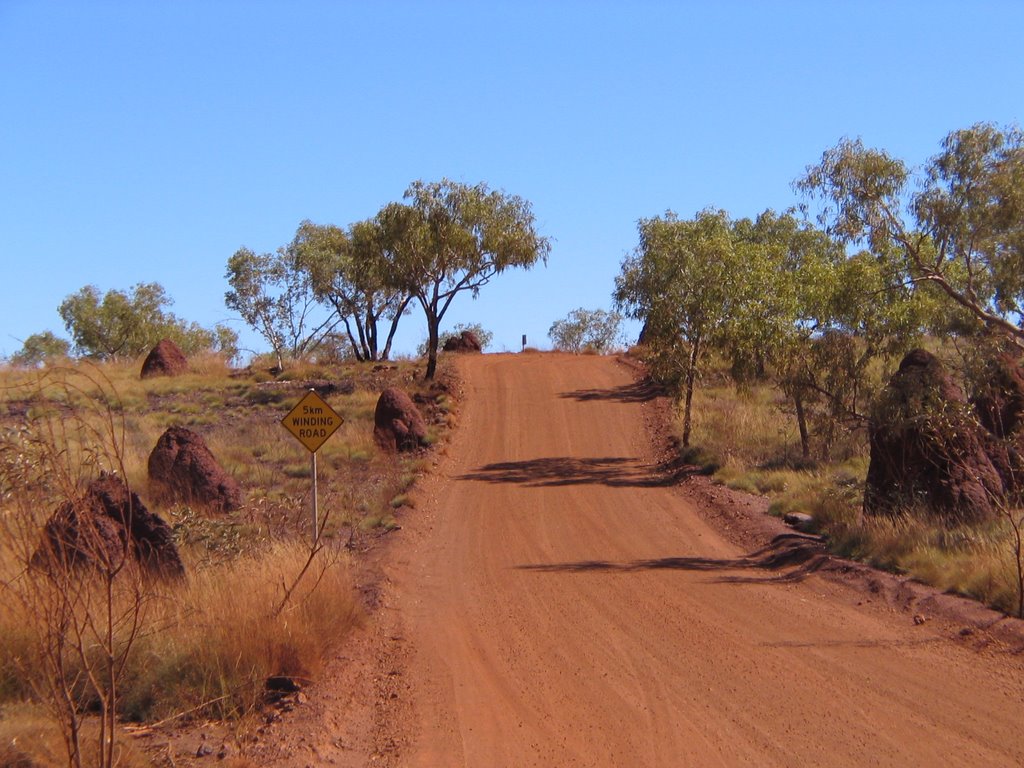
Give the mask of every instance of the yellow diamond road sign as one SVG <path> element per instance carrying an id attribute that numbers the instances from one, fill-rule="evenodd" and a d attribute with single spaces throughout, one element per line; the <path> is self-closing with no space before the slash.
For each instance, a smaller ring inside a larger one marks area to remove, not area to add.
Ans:
<path id="1" fill-rule="evenodd" d="M 311 452 L 315 453 L 323 444 L 342 424 L 343 420 L 316 392 L 311 390 L 300 401 L 282 420 L 283 426 L 292 434 Z"/>

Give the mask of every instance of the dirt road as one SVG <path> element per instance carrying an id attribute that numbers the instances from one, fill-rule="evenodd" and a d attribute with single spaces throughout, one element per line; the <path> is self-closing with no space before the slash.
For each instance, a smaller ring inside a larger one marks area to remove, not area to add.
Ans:
<path id="1" fill-rule="evenodd" d="M 401 547 L 393 585 L 411 655 L 405 672 L 413 745 L 398 760 L 399 765 L 495 767 L 506 766 L 1008 766 L 1024 764 L 1024 675 L 1020 658 L 1004 651 L 979 653 L 818 576 L 797 579 L 736 563 L 744 554 L 707 526 L 678 490 L 658 484 L 640 414 L 645 407 L 628 369 L 608 358 L 552 355 L 481 356 L 461 361 L 468 395 L 459 428 L 417 532 Z"/>

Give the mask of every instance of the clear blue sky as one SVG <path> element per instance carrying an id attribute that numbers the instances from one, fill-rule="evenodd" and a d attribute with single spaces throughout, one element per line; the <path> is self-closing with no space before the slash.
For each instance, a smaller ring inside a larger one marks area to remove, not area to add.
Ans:
<path id="1" fill-rule="evenodd" d="M 790 182 L 842 137 L 858 137 L 918 165 L 936 152 L 946 133 L 984 120 L 1004 124 L 1024 122 L 1024 3 L 1020 2 L 522 2 L 171 2 L 0 0 L 0 353 L 10 355 L 27 335 L 47 329 L 66 336 L 56 309 L 65 296 L 90 283 L 105 291 L 154 280 L 166 286 L 179 316 L 207 325 L 233 318 L 223 304 L 225 262 L 240 245 L 267 252 L 290 241 L 301 219 L 344 225 L 371 216 L 415 179 L 483 182 L 531 200 L 541 232 L 554 240 L 548 267 L 500 276 L 477 299 L 457 298 L 444 326 L 476 321 L 495 333 L 494 348 L 518 349 L 520 334 L 545 347 L 549 325 L 576 307 L 607 308 L 622 257 L 636 245 L 636 220 L 672 209 L 687 217 L 709 205 L 743 216 L 796 203 Z M 403 321 L 398 347 L 410 352 L 426 334 L 418 309 Z"/>

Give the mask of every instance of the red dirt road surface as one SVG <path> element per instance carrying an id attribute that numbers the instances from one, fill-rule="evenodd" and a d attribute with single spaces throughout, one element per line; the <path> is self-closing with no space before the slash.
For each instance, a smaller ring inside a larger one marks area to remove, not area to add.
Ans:
<path id="1" fill-rule="evenodd" d="M 772 568 L 713 528 L 693 480 L 678 486 L 662 482 L 644 421 L 655 409 L 626 365 L 607 357 L 530 354 L 470 356 L 458 362 L 467 390 L 456 436 L 391 545 L 378 611 L 370 629 L 350 644 L 347 657 L 300 716 L 273 731 L 277 744 L 264 763 L 491 768 L 614 766 L 1024 766 L 1024 653 L 997 640 L 977 623 L 970 631 L 949 620 L 917 617 L 864 588 L 795 564 Z"/>
<path id="2" fill-rule="evenodd" d="M 712 530 L 676 489 L 659 485 L 641 415 L 645 405 L 629 369 L 609 358 L 559 355 L 480 356 L 460 361 L 467 389 L 465 408 L 425 528 L 405 553 L 394 584 L 412 655 L 407 672 L 414 722 L 411 749 L 397 764 L 419 766 L 1008 766 L 1024 764 L 1024 678 L 1020 656 L 1005 651 L 985 653 L 966 648 L 903 616 L 862 601 L 850 589 L 814 576 L 787 580 L 785 572 L 735 566 L 744 555 Z"/>

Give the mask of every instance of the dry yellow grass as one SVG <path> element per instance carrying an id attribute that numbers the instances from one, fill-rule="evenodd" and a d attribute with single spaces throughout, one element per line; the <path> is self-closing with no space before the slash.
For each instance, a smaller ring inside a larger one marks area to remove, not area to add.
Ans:
<path id="1" fill-rule="evenodd" d="M 96 467 L 84 461 L 99 426 L 116 426 L 100 454 L 116 456 L 110 467 L 121 471 L 149 508 L 171 523 L 189 573 L 184 583 L 167 585 L 146 596 L 143 631 L 132 650 L 121 685 L 120 712 L 131 719 L 157 719 L 193 710 L 193 714 L 236 716 L 252 710 L 263 698 L 266 677 L 279 674 L 313 680 L 360 617 L 343 544 L 354 531 L 394 525 L 392 500 L 408 491 L 423 468 L 419 459 L 382 455 L 372 440 L 372 417 L 379 389 L 393 380 L 414 389 L 413 364 L 403 363 L 380 374 L 359 366 L 292 368 L 280 378 L 319 378 L 346 384 L 326 398 L 346 423 L 318 452 L 321 521 L 326 519 L 325 548 L 282 607 L 285 588 L 301 571 L 308 555 L 310 455 L 280 424 L 280 419 L 303 394 L 304 381 L 280 381 L 263 371 L 229 372 L 220 360 L 206 360 L 182 377 L 139 380 L 139 361 L 123 364 L 69 366 L 41 371 L 6 369 L 0 374 L 0 431 L 79 422 L 93 429 L 45 437 L 69 463 L 82 465 L 80 485 L 94 478 Z M 216 515 L 148 493 L 147 458 L 164 428 L 178 423 L 198 430 L 226 470 L 242 483 L 247 498 L 242 510 Z M 31 603 L 0 599 L 0 726 L 8 733 L 40 734 L 49 727 L 35 709 L 31 717 L 12 717 L 14 702 L 38 700 L 38 636 L 25 613 Z M 43 522 L 62 498 L 50 482 L 28 486 L 2 466 L 0 517 L 31 509 L 31 519 L 22 514 L 19 541 L 0 541 L 0 586 L 16 584 Z M 19 434 L 3 431 L 7 454 L 20 452 Z M 451 403 L 443 401 L 438 418 L 451 419 Z"/>
<path id="2" fill-rule="evenodd" d="M 823 531 L 830 537 L 833 549 L 839 553 L 881 568 L 902 573 L 943 590 L 972 597 L 992 607 L 1010 614 L 1017 614 L 1019 587 L 1012 529 L 1005 518 L 986 524 L 946 527 L 920 511 L 909 511 L 897 516 L 864 517 L 859 512 L 860 495 L 832 488 L 824 490 L 810 507 Z"/>
<path id="3" fill-rule="evenodd" d="M 323 551 L 284 604 L 285 589 L 296 581 L 309 555 L 308 549 L 298 542 L 276 544 L 261 552 L 201 570 L 180 587 L 170 588 L 152 607 L 147 618 L 152 631 L 142 640 L 129 673 L 123 711 L 134 719 L 163 717 L 208 704 L 209 713 L 236 716 L 252 710 L 263 699 L 263 683 L 270 675 L 285 675 L 309 682 L 314 681 L 328 658 L 360 620 L 345 556 Z"/>
<path id="4" fill-rule="evenodd" d="M 49 712 L 37 705 L 26 704 L 6 705 L 0 723 L 0 766 L 7 768 L 65 768 L 68 760 L 61 734 Z M 118 748 L 118 765 L 122 768 L 143 768 L 152 764 L 140 751 L 133 749 L 130 739 L 120 738 Z M 84 749 L 83 765 L 95 765 L 99 763 L 95 736 L 96 724 L 88 719 L 84 723 L 83 743 Z"/>
<path id="5" fill-rule="evenodd" d="M 135 721 L 178 712 L 209 702 L 213 712 L 236 715 L 248 711 L 261 700 L 263 683 L 269 675 L 286 675 L 313 680 L 331 654 L 360 619 L 345 555 L 337 548 L 323 550 L 303 575 L 309 552 L 308 546 L 296 541 L 276 543 L 254 553 L 198 568 L 191 562 L 188 580 L 155 587 L 144 596 L 143 630 L 130 655 L 121 687 L 121 712 Z M 32 609 L 31 592 L 18 596 L 17 591 L 31 588 L 23 579 L 24 557 L 9 545 L 0 549 L 0 576 L 4 591 L 0 613 L 0 701 L 30 700 L 42 692 L 44 637 Z M 66 661 L 72 668 L 78 663 L 69 649 Z M 286 588 L 298 583 L 285 602 Z M 129 606 L 115 606 L 118 615 Z M 131 601 L 131 592 L 118 597 Z"/>
<path id="6" fill-rule="evenodd" d="M 771 387 L 756 386 L 738 390 L 727 383 L 698 388 L 694 394 L 691 442 L 715 458 L 720 466 L 740 469 L 797 462 L 800 457 L 799 436 L 795 419 L 784 411 L 785 403 Z"/>

